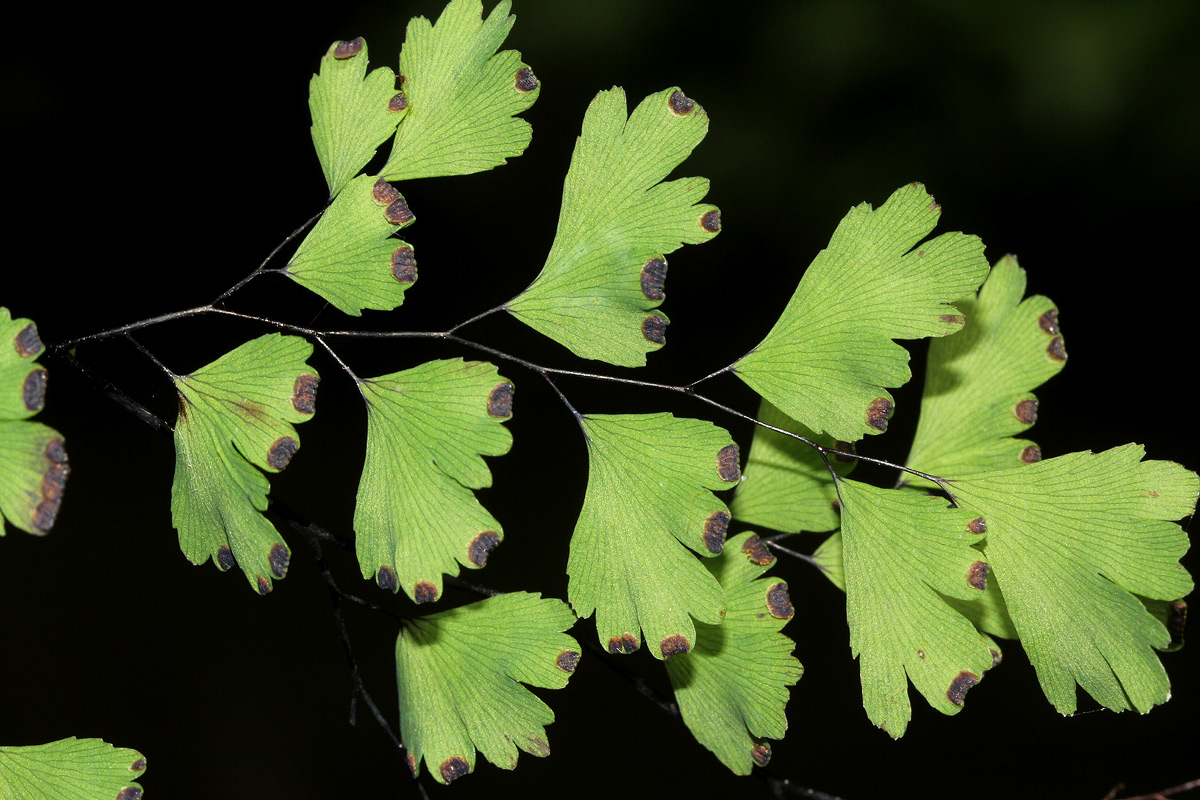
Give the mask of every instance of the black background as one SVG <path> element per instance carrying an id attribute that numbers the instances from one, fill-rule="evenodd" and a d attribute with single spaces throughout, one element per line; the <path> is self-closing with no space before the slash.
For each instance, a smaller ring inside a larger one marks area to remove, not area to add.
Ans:
<path id="1" fill-rule="evenodd" d="M 1069 367 L 1040 391 L 1040 421 L 1031 434 L 1047 455 L 1143 441 L 1152 456 L 1196 466 L 1194 189 L 1200 176 L 1200 52 L 1193 45 L 1200 8 L 1190 3 L 1087 4 L 847 3 L 522 2 L 510 40 L 543 82 L 528 153 L 491 173 L 403 186 L 418 222 L 405 233 L 419 255 L 420 280 L 395 314 L 369 313 L 359 324 L 375 329 L 442 329 L 515 295 L 536 275 L 554 232 L 561 183 L 585 107 L 596 91 L 621 84 L 632 99 L 678 84 L 711 114 L 711 133 L 678 173 L 709 176 L 725 229 L 713 242 L 674 254 L 667 284 L 668 344 L 637 377 L 683 383 L 733 361 L 766 333 L 810 260 L 851 205 L 882 202 L 899 185 L 920 179 L 944 206 L 941 229 L 979 233 L 992 260 L 1014 251 L 1029 274 L 1029 287 L 1060 305 Z M 374 63 L 394 66 L 408 16 L 438 14 L 439 1 L 329 5 L 162 6 L 135 15 L 101 6 L 69 13 L 48 3 L 9 15 L 1 100 L 7 179 L 0 304 L 35 320 L 48 343 L 207 302 L 251 270 L 287 233 L 321 207 L 326 190 L 308 136 L 307 80 L 332 40 L 365 35 Z M 287 579 L 261 599 L 236 575 L 186 563 L 169 520 L 172 443 L 113 404 L 61 361 L 45 358 L 53 376 L 44 420 L 66 434 L 73 473 L 57 528 L 43 540 L 10 529 L 0 545 L 0 743 L 33 744 L 73 735 L 102 738 L 146 753 L 149 798 L 415 796 L 403 759 L 360 706 L 358 726 L 349 726 L 350 680 L 324 586 L 304 542 L 289 534 L 295 556 Z M 852 800 L 884 796 L 1101 798 L 1117 781 L 1144 792 L 1197 777 L 1189 722 L 1200 706 L 1197 650 L 1164 656 L 1175 698 L 1146 716 L 1092 710 L 1064 720 L 1047 704 L 1018 645 L 951 719 L 916 701 L 908 734 L 896 743 L 868 724 L 848 646 L 843 597 L 804 564 L 780 563 L 798 609 L 787 629 L 807 673 L 791 693 L 789 736 L 776 746 L 771 773 Z M 548 760 L 524 756 L 512 776 L 480 761 L 476 774 L 431 796 L 769 795 L 755 778 L 737 779 L 596 656 L 586 654 L 569 689 L 538 693 L 556 709 Z M 478 579 L 496 588 L 565 597 L 567 544 L 587 476 L 583 445 L 565 409 L 534 375 L 502 365 L 517 387 L 513 453 L 492 462 L 496 486 L 480 494 L 508 535 Z M 301 428 L 302 456 L 272 483 L 272 495 L 333 530 L 349 536 L 365 418 L 351 384 L 324 353 L 315 355 L 323 380 L 316 419 Z M 202 365 L 263 329 L 229 320 L 196 319 L 153 327 L 138 338 L 178 373 Z M 163 417 L 174 415 L 170 384 L 125 341 L 83 346 L 80 359 Z M 357 658 L 370 689 L 395 721 L 391 618 L 354 608 L 347 612 Z M 721 422 L 748 448 L 749 428 L 663 393 L 620 391 L 577 380 L 562 387 L 583 412 L 668 410 Z M 346 327 L 346 318 L 288 282 L 270 277 L 250 285 L 231 305 L 318 327 Z M 358 374 L 371 375 L 466 351 L 425 343 L 340 345 Z M 473 325 L 471 336 L 551 366 L 580 366 L 563 350 L 507 318 Z M 915 421 L 923 344 L 912 347 L 917 380 L 899 392 L 891 430 L 862 450 L 902 460 Z M 344 587 L 406 611 L 411 607 L 361 582 L 352 556 L 327 553 Z M 711 394 L 747 412 L 756 408 L 751 392 L 732 379 L 712 385 Z M 666 691 L 662 668 L 643 651 L 622 661 Z"/>

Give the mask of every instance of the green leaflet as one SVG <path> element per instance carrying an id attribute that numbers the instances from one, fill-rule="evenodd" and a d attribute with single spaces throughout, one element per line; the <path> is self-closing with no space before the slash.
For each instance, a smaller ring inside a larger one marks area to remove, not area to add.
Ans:
<path id="1" fill-rule="evenodd" d="M 301 285 L 318 294 L 347 314 L 357 316 L 365 309 L 390 310 L 402 304 L 405 292 L 418 278 L 412 246 L 391 236 L 415 220 L 403 197 L 387 182 L 363 175 L 356 178 L 337 197 L 299 247 L 282 272 Z"/>
<path id="2" fill-rule="evenodd" d="M 7 308 L 0 307 L 0 537 L 5 533 L 4 518 L 22 531 L 40 535 L 50 531 L 56 519 L 69 470 L 63 437 L 51 427 L 26 420 L 43 408 L 48 372 L 35 361 L 44 348 L 35 324 L 29 319 L 13 318 Z"/>
<path id="3" fill-rule="evenodd" d="M 800 679 L 804 669 L 792 653 L 794 642 L 779 631 L 794 613 L 785 582 L 759 577 L 776 561 L 760 538 L 749 532 L 733 537 L 720 555 L 702 562 L 723 587 L 729 607 L 720 625 L 697 624 L 695 649 L 665 661 L 681 715 L 696 739 L 736 774 L 749 774 L 754 764 L 765 766 L 771 755 L 770 745 L 762 739 L 782 739 L 787 729 L 786 705 L 790 687 Z"/>
<path id="4" fill-rule="evenodd" d="M 1014 467 L 1041 459 L 1040 450 L 1031 441 L 1011 438 L 1037 421 L 1037 399 L 1029 392 L 1063 369 L 1066 353 L 1058 325 L 1057 309 L 1049 299 L 1040 295 L 1021 300 L 1025 290 L 1025 274 L 1013 256 L 1005 256 L 995 265 L 977 297 L 957 303 L 968 321 L 958 335 L 931 341 L 919 423 L 907 464 L 927 473 L 944 476 L 959 476 Z M 929 486 L 925 481 L 906 474 L 905 479 Z"/>
<path id="5" fill-rule="evenodd" d="M 246 343 L 190 375 L 173 376 L 181 408 L 175 428 L 176 464 L 172 493 L 172 515 L 184 554 L 195 565 L 212 558 L 222 572 L 239 564 L 251 586 L 264 595 L 272 589 L 272 578 L 284 578 L 291 553 L 275 529 L 262 515 L 267 505 L 268 478 L 259 471 L 278 472 L 285 468 L 300 446 L 294 425 L 312 417 L 319 375 L 305 362 L 313 347 L 301 337 L 268 334 Z"/>
<path id="6" fill-rule="evenodd" d="M 429 362 L 408 370 L 359 382 L 368 412 L 367 448 L 354 519 L 358 559 L 364 578 L 374 576 L 381 587 L 395 591 L 401 588 L 417 602 L 433 602 L 441 594 L 442 574 L 458 575 L 460 563 L 472 568 L 483 567 L 489 553 L 504 538 L 501 526 L 477 501 L 472 490 L 491 486 L 491 474 L 481 455 L 499 456 L 511 449 L 511 433 L 501 424 L 511 417 L 513 387 L 492 364 L 455 359 Z"/>
<path id="7" fill-rule="evenodd" d="M 663 179 L 688 156 L 708 131 L 708 119 L 705 110 L 674 87 L 645 98 L 627 119 L 626 93 L 619 87 L 598 94 L 588 108 L 564 186 L 562 207 L 555 239 L 541 273 L 525 291 L 507 304 L 508 310 L 531 327 L 569 348 L 576 355 L 624 366 L 643 366 L 648 351 L 660 348 L 665 342 L 666 315 L 649 311 L 661 304 L 667 266 L 663 256 L 686 244 L 703 243 L 717 234 L 721 224 L 716 207 L 698 203 L 708 191 L 707 178 L 683 178 L 663 183 Z"/>
<path id="8" fill-rule="evenodd" d="M 818 452 L 807 444 L 757 425 L 743 476 L 730 507 L 733 517 L 741 522 L 790 533 L 805 531 L 820 532 L 832 530 L 839 525 L 839 515 L 835 507 L 837 495 L 829 470 Z M 850 446 L 827 435 L 819 436 L 803 425 L 792 420 L 764 399 L 760 405 L 758 418 L 761 422 L 799 434 L 826 447 L 847 451 Z M 852 471 L 857 461 L 830 456 L 830 463 L 839 474 L 845 475 Z"/>
<path id="9" fill-rule="evenodd" d="M 395 89 L 396 75 L 390 68 L 380 67 L 367 74 L 368 50 L 362 37 L 354 40 L 334 42 L 321 60 L 320 72 L 310 80 L 309 106 L 312 119 L 312 139 L 332 198 L 338 194 L 349 180 L 365 166 L 380 145 L 394 133 L 407 108 L 406 96 Z"/>
<path id="10" fill-rule="evenodd" d="M 1171 635 L 1134 595 L 1167 601 L 1182 597 L 1192 590 L 1192 579 L 1178 561 L 1188 547 L 1187 535 L 1172 521 L 1193 513 L 1200 484 L 1195 474 L 1172 462 L 1142 461 L 1143 447 L 1130 444 L 1099 453 L 1075 453 L 1008 470 L 978 474 L 951 482 L 959 504 L 987 520 L 986 556 L 1001 584 L 1009 612 L 1048 699 L 1063 715 L 1075 712 L 1077 683 L 1102 705 L 1114 710 L 1133 708 L 1143 713 L 1169 698 L 1169 680 L 1154 650 L 1170 647 Z"/>
<path id="11" fill-rule="evenodd" d="M 115 747 L 99 739 L 78 739 L 72 737 L 42 745 L 10 747 L 0 745 L 0 796 L 6 800 L 121 800 L 136 800 L 142 796 L 142 788 L 133 780 L 146 770 L 146 759 L 135 750 Z"/>
<path id="12" fill-rule="evenodd" d="M 550 754 L 544 727 L 554 721 L 553 711 L 518 682 L 544 688 L 564 688 L 581 655 L 576 641 L 564 633 L 577 620 L 568 607 L 559 600 L 522 592 L 495 596 L 478 602 L 405 622 L 396 643 L 396 666 L 402 739 L 408 751 L 408 763 L 415 777 L 423 759 L 435 779 L 445 784 L 474 771 L 476 749 L 501 769 L 514 769 L 520 750 L 540 757 Z"/>
<path id="13" fill-rule="evenodd" d="M 978 237 L 949 232 L 921 243 L 936 224 L 941 209 L 919 183 L 900 188 L 876 211 L 865 203 L 852 209 L 839 225 L 828 246 L 811 263 L 779 320 L 759 345 L 736 364 L 735 374 L 787 415 L 814 430 L 848 442 L 885 430 L 894 404 L 884 387 L 899 387 L 911 378 L 907 351 L 892 339 L 950 335 L 963 326 L 963 317 L 949 304 L 971 294 L 987 276 L 988 266 Z"/>
<path id="14" fill-rule="evenodd" d="M 643 630 L 657 659 L 688 651 L 696 638 L 692 619 L 718 625 L 727 604 L 722 587 L 687 548 L 709 557 L 722 551 L 729 518 L 727 507 L 709 491 L 732 488 L 740 477 L 737 446 L 724 430 L 708 422 L 659 414 L 585 416 L 580 419 L 588 443 L 589 477 L 584 502 L 573 535 L 568 563 L 569 601 L 581 619 L 595 613 L 600 643 L 613 653 L 638 650 Z"/>
<path id="15" fill-rule="evenodd" d="M 990 567 L 971 545 L 981 538 L 972 511 L 948 507 L 945 499 L 913 492 L 882 489 L 844 479 L 839 484 L 843 505 L 842 549 L 851 652 L 859 658 L 864 707 L 871 721 L 896 739 L 903 735 L 911 715 L 906 676 L 934 708 L 949 715 L 960 711 L 966 693 L 994 663 L 989 641 L 981 636 L 972 623 L 944 601 L 944 595 L 969 602 L 983 593 Z"/>
<path id="16" fill-rule="evenodd" d="M 408 104 L 407 115 L 397 132 L 389 158 L 380 175 L 390 181 L 426 177 L 470 174 L 492 168 L 523 152 L 531 140 L 531 128 L 525 120 L 513 116 L 531 107 L 540 92 L 540 84 L 515 50 L 497 52 L 516 19 L 508 15 L 510 0 L 500 2 L 484 20 L 480 0 L 451 0 L 433 26 L 423 16 L 410 19 L 400 57 L 401 84 Z"/>

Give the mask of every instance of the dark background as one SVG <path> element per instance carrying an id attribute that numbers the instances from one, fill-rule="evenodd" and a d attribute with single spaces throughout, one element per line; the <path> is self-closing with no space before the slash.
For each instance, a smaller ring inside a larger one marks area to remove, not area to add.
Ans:
<path id="1" fill-rule="evenodd" d="M 632 100 L 676 84 L 708 109 L 711 133 L 679 173 L 709 176 L 725 229 L 715 241 L 674 254 L 667 283 L 668 345 L 638 377 L 682 383 L 731 362 L 764 336 L 808 263 L 848 208 L 920 179 L 944 206 L 941 229 L 979 233 L 991 259 L 1016 252 L 1035 291 L 1059 304 L 1070 365 L 1040 392 L 1040 421 L 1031 433 L 1047 455 L 1141 441 L 1154 456 L 1196 466 L 1194 188 L 1200 179 L 1199 6 L 1191 3 L 874 3 L 520 2 L 510 40 L 543 82 L 528 153 L 491 173 L 403 186 L 418 221 L 404 237 L 416 247 L 421 279 L 395 314 L 367 313 L 366 328 L 442 329 L 515 295 L 536 275 L 554 232 L 561 183 L 586 105 L 596 91 L 622 84 Z M 326 189 L 308 137 L 307 80 L 332 40 L 365 35 L 374 63 L 394 67 L 408 16 L 438 14 L 441 2 L 336 3 L 319 12 L 291 5 L 167 6 L 133 16 L 103 5 L 79 12 L 37 3 L 9 17 L 0 99 L 7 182 L 0 304 L 35 320 L 49 343 L 206 302 L 250 271 L 286 234 L 321 207 Z M 113 404 L 62 361 L 44 358 L 53 376 L 44 420 L 66 434 L 73 472 L 57 528 L 45 539 L 10 530 L 0 545 L 0 743 L 33 744 L 77 734 L 140 749 L 150 760 L 144 783 L 150 798 L 415 796 L 403 759 L 360 706 L 358 726 L 349 726 L 350 679 L 325 589 L 304 541 L 289 533 L 294 563 L 271 597 L 258 598 L 240 577 L 184 560 L 169 519 L 172 443 Z M 885 796 L 1101 798 L 1117 781 L 1140 793 L 1198 778 L 1190 723 L 1200 706 L 1200 662 L 1195 648 L 1164 657 L 1175 698 L 1147 716 L 1096 711 L 1062 719 L 1044 699 L 1018 644 L 952 719 L 916 701 L 908 734 L 896 743 L 867 722 L 847 641 L 843 597 L 803 563 L 779 563 L 798 607 L 786 630 L 808 672 L 792 692 L 789 736 L 775 747 L 772 774 L 852 800 Z M 735 779 L 681 726 L 588 653 L 567 690 L 540 693 L 556 710 L 548 760 L 523 755 L 512 776 L 486 764 L 447 791 L 427 780 L 432 796 L 769 795 L 755 778 Z M 517 387 L 513 453 L 492 461 L 496 487 L 481 494 L 508 534 L 478 579 L 493 587 L 565 597 L 567 544 L 586 478 L 585 450 L 567 413 L 535 375 L 504 365 Z M 323 380 L 316 420 L 301 428 L 302 456 L 272 483 L 275 498 L 348 537 L 363 445 L 363 412 L 352 386 L 324 354 L 315 355 Z M 197 319 L 148 329 L 138 338 L 177 372 L 192 370 L 264 329 L 227 320 Z M 168 420 L 175 412 L 170 384 L 125 341 L 83 346 L 79 358 Z M 393 620 L 355 608 L 346 613 L 367 686 L 394 720 Z M 613 390 L 577 380 L 562 387 L 583 412 L 670 410 L 727 424 L 746 451 L 750 429 L 664 394 Z M 282 279 L 263 278 L 231 304 L 322 328 L 347 326 L 341 314 Z M 406 342 L 338 347 L 360 375 L 396 370 L 463 350 Z M 490 319 L 469 330 L 478 339 L 552 366 L 580 366 L 563 350 L 509 319 Z M 920 376 L 897 396 L 893 429 L 862 450 L 901 460 L 915 421 Z M 332 550 L 329 560 L 344 587 L 405 612 L 412 608 L 361 582 L 352 555 Z M 713 396 L 752 413 L 753 394 L 733 379 L 711 386 Z M 643 651 L 621 660 L 666 691 L 662 668 Z M 573 630 L 594 639 L 589 621 Z"/>

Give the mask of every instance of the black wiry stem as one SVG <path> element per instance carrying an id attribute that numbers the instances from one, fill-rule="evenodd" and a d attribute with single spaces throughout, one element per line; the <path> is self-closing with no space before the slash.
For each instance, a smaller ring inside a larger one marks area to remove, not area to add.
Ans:
<path id="1" fill-rule="evenodd" d="M 253 280 L 267 271 L 267 266 L 282 249 L 316 222 L 326 212 L 323 208 L 290 234 L 274 248 L 262 262 L 247 276 L 225 291 L 212 301 L 209 307 L 215 307 Z"/>

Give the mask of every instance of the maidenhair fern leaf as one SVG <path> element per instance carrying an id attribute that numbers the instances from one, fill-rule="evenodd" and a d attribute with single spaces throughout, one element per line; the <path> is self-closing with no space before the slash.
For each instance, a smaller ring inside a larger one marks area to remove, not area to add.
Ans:
<path id="1" fill-rule="evenodd" d="M 1037 419 L 1037 399 L 1029 392 L 1061 370 L 1067 356 L 1059 328 L 1057 309 L 1047 297 L 1033 296 L 1023 300 L 1026 276 L 1013 256 L 1005 256 L 994 267 L 976 298 L 960 301 L 958 306 L 966 316 L 966 325 L 958 335 L 931 341 L 920 420 L 907 464 L 930 474 L 959 477 L 978 472 L 1005 469 L 1041 459 L 1040 449 L 1032 442 L 1011 437 L 1029 428 Z"/>
<path id="2" fill-rule="evenodd" d="M 267 504 L 268 480 L 260 470 L 277 473 L 285 468 L 300 447 L 294 425 L 313 417 L 318 374 L 305 362 L 313 347 L 302 338 L 275 333 L 253 339 L 190 375 L 173 376 L 180 409 L 175 431 L 176 465 L 172 493 L 172 515 L 184 554 L 195 565 L 211 559 L 222 572 L 239 565 L 251 586 L 264 595 L 272 589 L 272 578 L 284 578 L 291 554 L 274 527 L 261 515 Z"/>
<path id="3" fill-rule="evenodd" d="M 376 148 L 390 137 L 405 114 L 407 103 L 404 93 L 396 90 L 396 75 L 390 68 L 380 67 L 367 74 L 368 49 L 362 37 L 353 40 L 334 42 L 320 62 L 320 72 L 311 79 L 309 101 L 314 145 L 332 197 L 336 196 L 350 179 L 361 170 L 376 152 Z"/>
<path id="4" fill-rule="evenodd" d="M 120 800 L 138 800 L 142 795 L 142 790 L 135 780 L 146 770 L 146 759 L 135 750 L 115 747 L 99 739 L 78 739 L 72 737 L 43 745 L 10 747 L 0 745 L 0 796 L 6 800 Z"/>
<path id="5" fill-rule="evenodd" d="M 865 203 L 851 210 L 839 225 L 828 246 L 810 265 L 778 321 L 760 344 L 735 365 L 736 375 L 790 417 L 815 430 L 849 442 L 885 430 L 894 405 L 885 387 L 898 387 L 909 380 L 908 352 L 892 340 L 950 335 L 964 326 L 964 317 L 950 304 L 971 294 L 986 277 L 988 269 L 979 238 L 951 232 L 922 243 L 937 223 L 941 208 L 919 183 L 900 188 L 876 211 Z"/>
<path id="6" fill-rule="evenodd" d="M 820 532 L 832 530 L 839 525 L 836 490 L 829 468 L 818 452 L 808 444 L 763 427 L 756 427 L 742 480 L 730 505 L 732 516 L 741 522 L 791 533 L 805 531 Z M 826 447 L 846 452 L 852 447 L 827 435 L 819 435 L 788 417 L 764 399 L 760 405 L 758 419 L 766 424 L 796 433 Z M 856 463 L 855 459 L 830 455 L 829 463 L 839 475 L 847 475 Z"/>
<path id="7" fill-rule="evenodd" d="M 804 671 L 799 661 L 792 656 L 793 642 L 779 631 L 794 613 L 785 582 L 760 577 L 776 561 L 763 541 L 749 531 L 730 539 L 722 554 L 703 563 L 723 587 L 729 607 L 720 625 L 696 624 L 696 645 L 690 653 L 668 659 L 666 666 L 682 718 L 697 739 L 736 774 L 748 774 L 754 765 L 766 766 L 772 750 L 766 739 L 783 739 L 788 724 L 785 710 L 790 686 L 796 683 Z"/>
<path id="8" fill-rule="evenodd" d="M 53 428 L 27 420 L 43 408 L 48 372 L 35 361 L 44 348 L 35 324 L 29 319 L 13 318 L 7 308 L 0 307 L 0 535 L 4 534 L 4 518 L 20 529 L 33 534 L 44 534 L 51 530 L 56 519 L 69 470 L 63 437 Z"/>
<path id="9" fill-rule="evenodd" d="M 683 178 L 663 183 L 663 179 L 688 156 L 708 131 L 708 119 L 704 109 L 675 87 L 645 98 L 628 117 L 624 90 L 618 87 L 598 94 L 588 108 L 564 186 L 563 201 L 555 240 L 541 273 L 525 292 L 507 304 L 507 309 L 524 322 L 583 357 L 625 366 L 644 366 L 647 352 L 661 347 L 665 341 L 666 315 L 650 311 L 662 303 L 667 266 L 664 256 L 683 245 L 705 242 L 720 230 L 719 212 L 714 206 L 698 203 L 708 191 L 707 178 Z"/>
<path id="10" fill-rule="evenodd" d="M 468 174 L 490 169 L 523 152 L 531 140 L 531 128 L 525 120 L 514 117 L 534 104 L 541 86 L 529 67 L 522 63 L 519 51 L 498 51 L 516 19 L 508 15 L 510 0 L 499 2 L 486 19 L 481 19 L 483 10 L 480 0 L 451 0 L 433 26 L 423 16 L 410 19 L 400 57 L 401 83 L 408 107 L 406 118 L 398 129 L 391 153 L 380 175 L 390 181 L 426 177 Z"/>
<path id="11" fill-rule="evenodd" d="M 483 566 L 491 550 L 504 538 L 501 525 L 477 502 L 473 490 L 491 486 L 491 473 L 481 456 L 499 456 L 511 449 L 511 433 L 501 424 L 512 416 L 513 387 L 492 364 L 455 359 L 429 362 L 411 369 L 359 382 L 368 411 L 367 450 L 354 519 L 357 554 L 364 577 L 374 576 L 379 585 L 394 592 L 401 588 L 417 602 L 432 602 L 441 594 L 442 574 L 458 575 L 460 563 L 474 569 Z"/>
<path id="12" fill-rule="evenodd" d="M 737 448 L 726 431 L 708 422 L 659 414 L 585 416 L 581 420 L 587 439 L 590 472 L 584 502 L 572 539 L 568 565 L 570 603 L 580 618 L 595 613 L 599 641 L 612 653 L 637 651 L 643 630 L 657 659 L 690 651 L 696 637 L 692 619 L 718 625 L 727 604 L 720 585 L 687 548 L 709 557 L 722 551 L 730 518 L 727 507 L 710 491 L 732 488 L 740 477 Z"/>
<path id="13" fill-rule="evenodd" d="M 1063 715 L 1076 709 L 1076 683 L 1108 709 L 1145 711 L 1169 698 L 1169 680 L 1154 650 L 1170 647 L 1171 635 L 1135 596 L 1170 601 L 1191 592 L 1193 580 L 1178 562 L 1188 547 L 1187 535 L 1174 521 L 1193 513 L 1200 484 L 1195 474 L 1172 462 L 1142 461 L 1143 447 L 1130 444 L 1099 453 L 1075 453 L 1008 470 L 977 474 L 951 483 L 959 504 L 987 520 L 985 555 L 999 580 L 1014 625 L 1035 668 L 1046 696 Z"/>
<path id="14" fill-rule="evenodd" d="M 412 246 L 391 236 L 413 222 L 414 217 L 403 197 L 391 184 L 364 175 L 354 179 L 335 200 L 281 271 L 296 282 L 321 296 L 347 314 L 357 316 L 365 309 L 390 310 L 402 304 L 405 292 L 418 278 Z"/>
<path id="15" fill-rule="evenodd" d="M 553 711 L 519 683 L 550 689 L 565 687 L 581 656 L 576 640 L 564 633 L 577 620 L 568 607 L 559 600 L 522 592 L 495 596 L 469 605 L 406 621 L 396 642 L 396 663 L 402 740 L 409 752 L 407 761 L 415 776 L 423 760 L 437 781 L 446 784 L 475 770 L 476 751 L 501 768 L 514 769 L 520 750 L 540 757 L 550 754 L 544 727 L 554 721 Z"/>
<path id="16" fill-rule="evenodd" d="M 960 711 L 966 693 L 994 663 L 989 641 L 982 637 L 971 622 L 946 603 L 944 596 L 970 602 L 984 592 L 990 567 L 973 546 L 980 538 L 980 526 L 973 511 L 948 507 L 945 499 L 910 491 L 882 489 L 846 479 L 839 482 L 843 505 L 842 549 L 851 652 L 859 658 L 864 707 L 871 721 L 895 738 L 902 736 L 911 717 L 906 676 L 933 707 L 949 715 Z"/>

